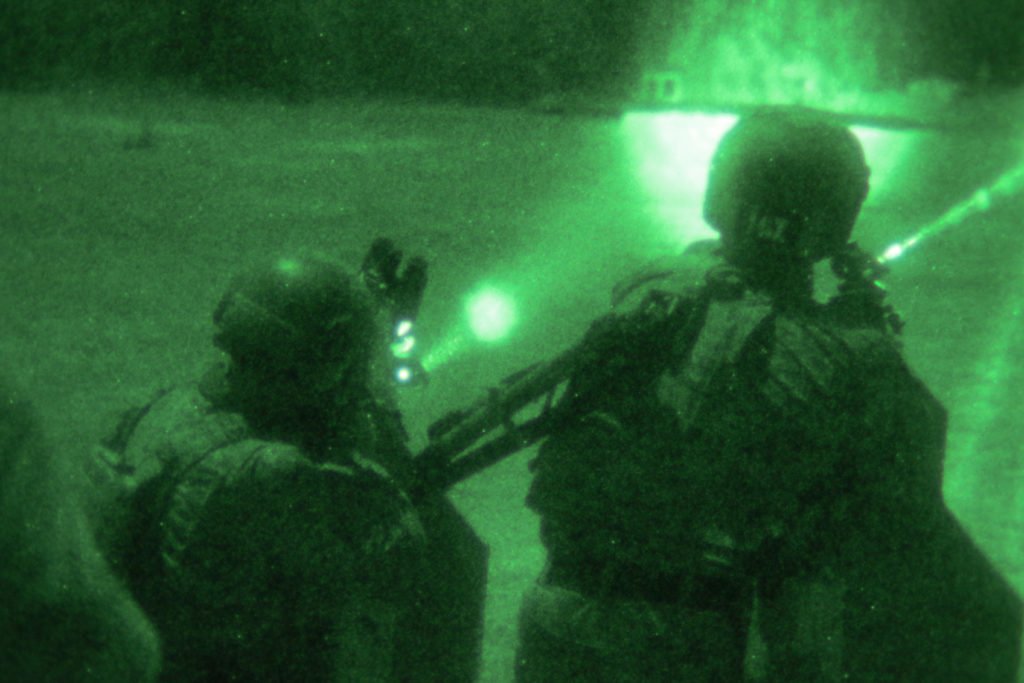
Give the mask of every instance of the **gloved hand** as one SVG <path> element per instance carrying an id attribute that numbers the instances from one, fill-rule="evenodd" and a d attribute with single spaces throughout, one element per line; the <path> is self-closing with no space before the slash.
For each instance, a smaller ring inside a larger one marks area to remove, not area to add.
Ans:
<path id="1" fill-rule="evenodd" d="M 421 257 L 414 257 L 408 260 L 400 273 L 398 272 L 404 256 L 391 239 L 382 237 L 375 239 L 363 260 L 360 273 L 367 287 L 380 304 L 390 311 L 395 324 L 403 320 L 413 321 L 418 313 L 427 283 L 427 261 Z"/>

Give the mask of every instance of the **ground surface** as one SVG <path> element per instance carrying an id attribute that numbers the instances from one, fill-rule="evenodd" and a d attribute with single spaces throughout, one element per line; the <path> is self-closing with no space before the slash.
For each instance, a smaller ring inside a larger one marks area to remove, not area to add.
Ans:
<path id="1" fill-rule="evenodd" d="M 654 124 L 643 119 L 562 118 L 523 112 L 355 101 L 288 107 L 262 102 L 228 103 L 165 92 L 85 90 L 52 94 L 0 94 L 0 357 L 36 396 L 57 446 L 74 458 L 111 426 L 120 410 L 143 401 L 160 386 L 193 380 L 210 359 L 210 314 L 232 271 L 258 258 L 309 249 L 357 260 L 374 235 L 387 235 L 431 262 L 432 279 L 419 328 L 424 349 L 449 347 L 428 386 L 408 391 L 403 399 L 414 440 L 421 445 L 426 425 L 524 364 L 549 356 L 572 342 L 606 305 L 610 285 L 645 260 L 677 247 L 665 227 L 666 215 L 696 217 L 697 191 L 667 197 L 643 171 L 645 155 L 664 156 L 668 142 L 636 145 Z M 1024 512 L 1020 406 L 1024 395 L 1024 230 L 1024 197 L 995 194 L 961 224 L 922 243 L 895 264 L 890 281 L 894 301 L 908 321 L 904 342 L 912 364 L 950 409 L 951 422 L 946 491 L 950 505 L 1018 590 L 1024 589 Z M 858 230 L 864 244 L 877 251 L 937 218 L 1022 161 L 1021 109 L 988 108 L 974 125 L 947 133 L 890 132 L 876 160 L 882 170 Z M 483 680 L 510 680 L 517 598 L 543 564 L 534 517 L 521 505 L 528 481 L 528 451 L 457 487 L 452 496 L 493 549 Z M 453 343 L 462 334 L 464 297 L 484 283 L 504 288 L 519 304 L 518 324 L 502 344 Z M 883 153 L 897 147 L 907 152 L 897 164 Z M 711 149 L 716 133 L 708 132 L 701 149 Z M 671 153 L 686 156 L 682 142 Z"/>

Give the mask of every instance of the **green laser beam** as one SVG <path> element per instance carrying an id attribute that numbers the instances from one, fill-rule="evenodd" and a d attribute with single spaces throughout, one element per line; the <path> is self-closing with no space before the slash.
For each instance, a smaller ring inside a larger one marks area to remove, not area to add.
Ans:
<path id="1" fill-rule="evenodd" d="M 439 367 L 447 363 L 465 348 L 467 341 L 464 331 L 457 329 L 451 332 L 425 354 L 421 361 L 424 370 L 429 373 L 434 371 Z"/>
<path id="2" fill-rule="evenodd" d="M 955 455 L 947 464 L 945 495 L 954 508 L 971 510 L 986 484 L 984 471 L 978 468 L 979 445 L 990 431 L 999 414 L 999 406 L 1006 388 L 1003 381 L 1012 371 L 1011 353 L 1019 336 L 1022 310 L 1019 300 L 1012 298 L 1001 313 L 993 318 L 1000 322 L 974 368 L 974 381 L 969 390 L 970 400 L 964 402 L 979 419 L 967 429 L 954 430 L 950 435 L 948 452 Z M 960 226 L 973 217 L 991 210 L 998 201 L 1015 195 L 1024 190 L 1024 162 L 1005 172 L 990 185 L 979 189 L 907 238 L 888 247 L 879 258 L 882 263 L 900 258 L 921 242 Z M 1016 285 L 1024 279 L 1024 266 L 1017 270 Z"/>
<path id="3" fill-rule="evenodd" d="M 886 248 L 878 258 L 880 262 L 884 263 L 901 257 L 910 249 L 924 240 L 943 233 L 962 224 L 973 216 L 989 211 L 996 201 L 1013 195 L 1024 189 L 1024 163 L 1002 174 L 990 187 L 978 189 L 971 197 L 958 203 L 937 219 L 924 226 L 911 236 Z"/>
<path id="4" fill-rule="evenodd" d="M 487 285 L 479 288 L 466 298 L 465 305 L 465 322 L 453 328 L 446 337 L 432 347 L 423 357 L 422 364 L 425 371 L 430 372 L 447 363 L 463 351 L 472 339 L 479 342 L 493 343 L 505 338 L 518 319 L 516 304 L 511 296 L 498 287 Z"/>

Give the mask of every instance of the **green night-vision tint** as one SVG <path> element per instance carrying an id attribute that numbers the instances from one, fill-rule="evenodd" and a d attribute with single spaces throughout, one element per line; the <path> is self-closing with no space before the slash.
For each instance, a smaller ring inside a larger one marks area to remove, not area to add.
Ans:
<path id="1" fill-rule="evenodd" d="M 487 343 L 495 343 L 505 339 L 516 323 L 518 317 L 516 304 L 511 295 L 499 288 L 492 286 L 485 286 L 478 289 L 466 298 L 464 310 L 464 322 L 454 328 L 425 354 L 422 360 L 423 368 L 428 372 L 432 372 L 462 352 L 471 341 Z"/>
<path id="2" fill-rule="evenodd" d="M 886 248 L 879 258 L 881 262 L 891 261 L 902 257 L 910 249 L 925 239 L 945 232 L 965 223 L 971 217 L 989 211 L 995 202 L 1018 193 L 1024 189 L 1024 164 L 1020 164 L 1000 176 L 992 185 L 978 190 L 969 198 L 955 205 L 940 217 L 925 226 L 909 237 Z"/>
<path id="3" fill-rule="evenodd" d="M 516 309 L 512 298 L 498 289 L 486 288 L 476 293 L 469 298 L 466 308 L 471 330 L 478 340 L 486 342 L 492 342 L 500 340 L 507 336 L 516 320 Z"/>

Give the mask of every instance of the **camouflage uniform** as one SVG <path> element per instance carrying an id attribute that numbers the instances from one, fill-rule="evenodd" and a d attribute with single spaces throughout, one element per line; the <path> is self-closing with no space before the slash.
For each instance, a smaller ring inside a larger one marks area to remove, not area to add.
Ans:
<path id="1" fill-rule="evenodd" d="M 1016 669 L 1021 622 L 1020 603 L 947 511 L 940 496 L 946 412 L 903 362 L 893 312 L 885 306 L 871 276 L 845 271 L 840 295 L 823 305 L 812 298 L 811 263 L 828 255 L 837 271 L 859 251 L 846 243 L 868 185 L 863 156 L 852 134 L 806 110 L 763 110 L 737 125 L 719 147 L 709 183 L 704 215 L 722 234 L 721 244 L 701 245 L 675 263 L 661 263 L 614 290 L 615 300 L 629 311 L 605 319 L 624 340 L 607 348 L 601 378 L 573 377 L 564 393 L 570 402 L 598 387 L 571 427 L 561 430 L 540 446 L 527 503 L 539 513 L 549 566 L 522 606 L 517 674 L 522 683 L 557 681 L 803 681 L 1010 682 Z M 630 336 L 630 320 L 670 320 L 665 336 Z"/>
<path id="2" fill-rule="evenodd" d="M 413 503 L 399 486 L 405 438 L 396 410 L 375 397 L 376 330 L 371 307 L 363 303 L 357 287 L 335 266 L 289 260 L 236 282 L 217 309 L 215 342 L 232 356 L 225 373 L 215 367 L 198 387 L 164 391 L 146 406 L 126 414 L 114 435 L 97 451 L 93 476 L 108 501 L 104 545 L 165 641 L 165 681 L 472 681 L 478 668 L 486 551 L 441 492 Z"/>
<path id="3" fill-rule="evenodd" d="M 887 330 L 846 324 L 839 306 L 815 305 L 782 311 L 749 290 L 731 300 L 711 299 L 703 327 L 685 364 L 672 368 L 657 381 L 658 397 L 674 411 L 682 428 L 677 448 L 683 477 L 694 487 L 691 507 L 698 524 L 736 542 L 744 550 L 743 571 L 756 580 L 758 632 L 768 650 L 767 676 L 774 681 L 1013 681 L 1020 635 L 1020 601 L 975 546 L 943 503 L 942 482 L 946 412 L 905 363 L 897 339 Z"/>
<path id="4" fill-rule="evenodd" d="M 585 411 L 571 427 L 561 429 L 543 444 L 531 466 L 534 476 L 526 503 L 541 515 L 541 537 L 548 551 L 548 564 L 538 584 L 527 593 L 520 616 L 520 648 L 517 658 L 517 679 L 525 682 L 566 680 L 604 682 L 653 681 L 736 681 L 742 674 L 746 629 L 754 584 L 733 565 L 737 542 L 698 518 L 706 493 L 692 474 L 699 468 L 681 445 L 682 434 L 659 394 L 659 364 L 673 340 L 652 339 L 649 346 L 628 342 L 610 358 L 621 363 L 603 383 L 599 409 Z M 665 297 L 646 298 L 640 308 L 664 308 L 679 316 L 700 315 L 700 297 L 687 295 L 671 302 Z M 634 284 L 661 284 L 666 271 L 639 275 Z M 574 394 L 572 379 L 566 394 Z"/>
<path id="5" fill-rule="evenodd" d="M 350 466 L 314 463 L 293 445 L 254 439 L 240 415 L 219 411 L 196 390 L 179 389 L 168 392 L 126 418 L 104 454 L 114 486 L 121 486 L 120 519 L 108 519 L 107 536 L 111 556 L 165 639 L 166 680 L 398 680 L 393 646 L 424 538 L 413 508 L 380 468 L 356 458 Z"/>

